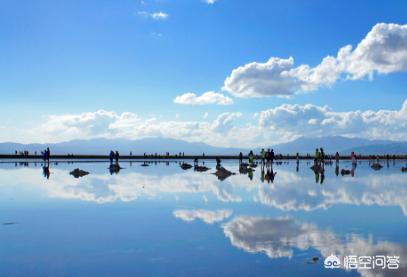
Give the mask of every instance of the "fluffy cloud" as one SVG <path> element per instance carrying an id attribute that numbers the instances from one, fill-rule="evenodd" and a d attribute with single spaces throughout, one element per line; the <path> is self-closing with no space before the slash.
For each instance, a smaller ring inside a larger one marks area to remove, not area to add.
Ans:
<path id="1" fill-rule="evenodd" d="M 335 205 L 361 205 L 368 206 L 372 205 L 385 206 L 398 206 L 407 218 L 407 188 L 403 186 L 404 179 L 397 173 L 368 174 L 354 178 L 344 178 L 340 179 L 328 177 L 329 186 L 324 186 L 322 189 L 315 186 L 315 182 L 309 178 L 301 176 L 293 172 L 280 169 L 278 171 L 278 180 L 269 186 L 258 186 L 257 194 L 254 198 L 257 202 L 285 211 L 310 211 L 318 209 L 327 209 Z M 355 173 L 358 174 L 358 168 Z M 382 189 L 386 186 L 386 190 Z"/>
<path id="2" fill-rule="evenodd" d="M 89 112 L 78 114 L 56 115 L 49 116 L 39 127 L 31 130 L 27 130 L 27 134 L 30 138 L 30 143 L 34 140 L 52 142 L 57 142 L 75 139 L 110 138 L 119 138 L 138 139 L 148 137 L 164 137 L 198 142 L 201 141 L 216 145 L 226 145 L 234 139 L 233 136 L 239 131 L 234 126 L 234 122 L 243 114 L 230 112 L 221 114 L 211 122 L 205 121 L 161 121 L 155 118 L 142 119 L 133 113 L 125 112 L 120 114 L 113 112 L 100 110 L 95 112 Z"/>
<path id="3" fill-rule="evenodd" d="M 344 135 L 346 136 L 361 137 L 375 139 L 383 138 L 398 140 L 404 140 L 407 134 L 407 101 L 405 101 L 400 110 L 382 110 L 374 111 L 370 110 L 362 111 L 336 112 L 326 106 L 318 106 L 309 104 L 305 105 L 293 105 L 285 104 L 259 113 L 259 125 L 265 129 L 274 130 L 278 130 L 294 137 L 299 135 L 310 136 Z"/>
<path id="4" fill-rule="evenodd" d="M 161 11 L 157 12 L 154 12 L 150 13 L 145 11 L 141 11 L 137 13 L 140 15 L 146 18 L 150 18 L 156 20 L 163 20 L 167 19 L 169 15 L 166 13 Z"/>
<path id="5" fill-rule="evenodd" d="M 250 253 L 265 253 L 268 257 L 273 258 L 287 257 L 292 258 L 294 248 L 305 250 L 309 248 L 313 245 L 322 245 L 315 240 L 321 240 L 323 246 L 332 241 L 332 235 L 327 235 L 321 236 L 321 232 L 313 225 L 301 225 L 289 218 L 274 218 L 262 217 L 240 216 L 223 225 L 225 236 L 229 238 L 234 246 Z"/>
<path id="6" fill-rule="evenodd" d="M 342 75 L 350 79 L 360 79 L 368 76 L 372 78 L 374 73 L 383 74 L 407 70 L 407 25 L 390 24 L 380 23 L 375 25 L 362 41 L 353 50 L 351 45 L 343 46 L 338 52 L 336 57 L 330 56 L 323 58 L 320 64 L 314 67 L 305 64 L 295 67 L 293 57 L 285 58 L 272 57 L 265 63 L 252 62 L 234 69 L 224 82 L 224 89 L 237 97 L 244 97 L 287 96 L 292 95 L 298 92 L 306 92 L 315 90 L 322 86 L 329 86 L 335 83 Z"/>
<path id="7" fill-rule="evenodd" d="M 223 229 L 226 237 L 230 239 L 232 245 L 250 253 L 264 253 L 270 258 L 292 257 L 295 250 L 305 251 L 311 248 L 317 249 L 324 258 L 334 253 L 343 260 L 343 257 L 347 255 L 365 256 L 386 255 L 404 257 L 407 253 L 407 247 L 396 243 L 385 241 L 374 241 L 370 239 L 366 239 L 358 235 L 352 235 L 342 238 L 331 231 L 320 230 L 316 225 L 298 222 L 289 218 L 280 218 L 243 216 L 239 216 L 223 225 Z M 400 258 L 400 266 L 398 270 L 384 270 L 379 268 L 371 270 L 358 270 L 361 276 L 404 276 L 407 271 L 407 263 Z"/>
<path id="8" fill-rule="evenodd" d="M 231 216 L 232 212 L 231 210 L 217 210 L 215 211 L 199 209 L 197 210 L 175 210 L 173 213 L 175 217 L 188 222 L 195 221 L 193 220 L 199 219 L 208 224 L 211 224 L 222 221 Z"/>
<path id="9" fill-rule="evenodd" d="M 237 68 L 233 70 L 230 76 L 225 80 L 224 89 L 238 97 L 258 97 L 270 95 L 290 95 L 300 89 L 300 83 L 298 79 L 291 76 L 287 73 L 292 69 L 294 62 L 293 58 L 283 59 L 272 57 L 265 63 L 259 63 L 253 62 Z"/>
<path id="10" fill-rule="evenodd" d="M 173 102 L 179 104 L 196 105 L 216 104 L 221 105 L 228 105 L 233 104 L 233 100 L 231 98 L 224 95 L 220 93 L 218 93 L 211 91 L 209 91 L 204 93 L 200 96 L 197 96 L 196 94 L 189 92 L 176 97 Z"/>
<path id="11" fill-rule="evenodd" d="M 116 138 L 139 139 L 149 137 L 159 137 L 179 139 L 191 142 L 203 142 L 214 146 L 251 148 L 256 147 L 267 147 L 271 143 L 276 144 L 293 140 L 301 136 L 312 137 L 338 135 L 374 139 L 390 139 L 403 142 L 407 136 L 407 99 L 399 110 L 374 110 L 337 112 L 326 106 L 320 106 L 308 104 L 300 105 L 285 104 L 269 109 L 261 111 L 254 116 L 242 118 L 242 113 L 236 112 L 228 112 L 219 114 L 215 119 L 209 121 L 206 117 L 195 120 L 183 120 L 179 117 L 173 120 L 164 120 L 156 118 L 142 118 L 131 112 L 118 113 L 102 110 L 77 114 L 53 115 L 37 125 L 33 125 L 23 130 L 18 130 L 18 138 L 11 139 L 8 132 L 0 133 L 0 140 L 15 140 L 19 142 L 58 142 L 76 139 L 109 138 Z"/>
<path id="12" fill-rule="evenodd" d="M 211 129 L 214 131 L 222 133 L 226 132 L 232 129 L 233 128 L 233 124 L 235 120 L 242 116 L 242 115 L 243 114 L 235 112 L 237 113 L 223 113 L 218 116 L 213 122 L 211 125 Z"/>

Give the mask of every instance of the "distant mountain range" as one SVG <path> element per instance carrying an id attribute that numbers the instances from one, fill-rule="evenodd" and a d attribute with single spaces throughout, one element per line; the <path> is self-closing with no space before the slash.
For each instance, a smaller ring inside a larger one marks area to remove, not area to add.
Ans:
<path id="1" fill-rule="evenodd" d="M 38 144 L 0 143 L 0 154 L 12 154 L 16 151 L 28 150 L 31 154 L 36 151 L 39 152 L 49 146 L 54 154 L 106 154 L 111 150 L 117 150 L 123 154 L 129 154 L 131 151 L 134 155 L 146 153 L 162 153 L 169 152 L 173 154 L 183 152 L 186 154 L 221 154 L 236 154 L 240 152 L 247 153 L 250 149 L 240 148 L 232 148 L 216 147 L 201 143 L 192 143 L 180 140 L 164 138 L 148 138 L 137 140 L 115 139 L 102 139 L 80 140 L 74 140 L 66 142 L 47 144 Z M 338 136 L 329 136 L 331 137 L 310 138 L 302 137 L 287 143 L 268 146 L 274 149 L 276 153 L 289 154 L 294 154 L 298 152 L 302 154 L 309 153 L 314 153 L 316 147 L 323 147 L 326 153 L 334 153 L 337 151 L 342 154 L 347 154 L 353 151 L 359 154 L 407 154 L 407 142 L 397 142 L 386 140 L 370 140 L 359 138 L 349 138 Z M 258 153 L 260 149 L 253 149 Z"/>
<path id="2" fill-rule="evenodd" d="M 164 138 L 148 138 L 136 140 L 118 139 L 111 139 L 97 138 L 99 139 L 83 140 L 74 140 L 66 142 L 46 144 L 32 144 L 6 143 L 0 143 L 0 154 L 13 154 L 16 150 L 21 151 L 26 150 L 32 153 L 36 151 L 39 152 L 49 146 L 53 154 L 108 154 L 111 150 L 118 151 L 123 155 L 127 155 L 131 152 L 135 155 L 141 155 L 144 153 L 164 153 L 169 152 L 172 154 L 183 152 L 186 154 L 202 154 L 203 152 L 206 154 L 235 154 L 241 151 L 246 151 L 246 149 L 228 148 L 215 147 L 202 143 L 192 143 L 180 140 Z"/>
<path id="3" fill-rule="evenodd" d="M 283 144 L 275 145 L 274 148 L 278 153 L 314 153 L 316 148 L 324 147 L 325 153 L 334 153 L 338 152 L 341 154 L 348 154 L 353 151 L 359 154 L 400 154 L 407 153 L 407 142 L 398 142 L 387 140 L 371 140 L 359 138 L 350 138 L 339 136 L 328 136 L 330 137 L 310 138 L 302 137 L 293 141 Z"/>

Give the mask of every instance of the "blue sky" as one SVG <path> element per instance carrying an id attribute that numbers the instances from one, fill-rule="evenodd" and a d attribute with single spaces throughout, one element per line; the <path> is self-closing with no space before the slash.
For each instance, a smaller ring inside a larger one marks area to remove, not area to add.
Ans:
<path id="1" fill-rule="evenodd" d="M 30 135 L 21 129 L 34 129 L 38 124 L 43 132 L 54 131 L 53 126 L 46 128 L 50 116 L 78 115 L 104 110 L 120 115 L 127 112 L 145 120 L 153 118 L 161 122 L 202 122 L 204 113 L 208 113 L 204 120 L 214 124 L 219 115 L 226 113 L 240 114 L 228 118 L 234 121 L 233 127 L 226 121 L 224 130 L 253 123 L 253 117 L 262 112 L 286 104 L 310 104 L 320 107 L 327 105 L 335 112 L 342 112 L 386 109 L 399 111 L 406 97 L 407 78 L 404 64 L 386 74 L 374 73 L 372 78 L 366 77 L 350 80 L 345 75 L 329 85 L 319 85 L 311 91 L 298 91 L 286 99 L 272 93 L 266 97 L 242 98 L 236 93 L 222 89 L 226 78 L 231 75 L 232 70 L 251 62 L 266 63 L 271 56 L 286 59 L 292 56 L 296 67 L 304 63 L 314 68 L 328 55 L 336 56 L 339 49 L 349 44 L 355 48 L 377 23 L 393 23 L 403 26 L 407 23 L 407 2 L 401 1 L 278 1 L 219 0 L 210 5 L 203 0 L 108 1 L 103 0 L 73 1 L 45 0 L 32 1 L 4 0 L 0 12 L 0 91 L 2 102 L 0 129 L 10 130 L 0 140 L 30 141 Z M 214 91 L 232 99 L 232 105 L 186 105 L 174 103 L 176 97 L 188 92 L 200 95 L 207 91 Z M 93 137 L 91 133 L 72 130 L 64 139 Z M 50 136 L 33 136 L 32 141 L 48 141 Z M 205 133 L 199 140 L 213 144 L 218 143 L 205 137 L 211 134 Z M 284 136 L 292 138 L 299 136 L 291 131 Z M 407 48 L 402 40 L 399 52 Z M 344 75 L 356 73 L 346 69 Z M 154 17 L 158 12 L 166 16 Z M 89 128 L 81 125 L 74 128 Z M 375 132 L 371 130 L 364 137 Z M 393 139 L 400 139 L 401 134 Z"/>

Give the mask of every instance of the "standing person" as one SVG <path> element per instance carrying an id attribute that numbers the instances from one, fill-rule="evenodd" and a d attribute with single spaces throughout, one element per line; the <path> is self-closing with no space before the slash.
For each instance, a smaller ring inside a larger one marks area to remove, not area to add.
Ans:
<path id="1" fill-rule="evenodd" d="M 252 150 L 251 150 L 248 155 L 248 159 L 250 164 L 252 164 L 254 161 L 254 155 Z"/>
<path id="2" fill-rule="evenodd" d="M 116 149 L 115 156 L 115 160 L 117 164 L 119 161 L 119 153 Z"/>
<path id="3" fill-rule="evenodd" d="M 321 146 L 320 151 L 321 159 L 321 163 L 324 164 L 325 156 L 325 154 L 323 149 Z"/>
<path id="4" fill-rule="evenodd" d="M 261 156 L 262 163 L 264 166 L 266 156 L 266 152 L 263 147 L 260 154 Z"/>
<path id="5" fill-rule="evenodd" d="M 46 152 L 46 160 L 48 163 L 49 165 L 50 157 L 50 149 L 51 148 L 47 147 Z"/>
<path id="6" fill-rule="evenodd" d="M 297 151 L 296 156 L 296 161 L 298 165 L 299 162 L 299 154 Z"/>
<path id="7" fill-rule="evenodd" d="M 339 164 L 339 159 L 340 157 L 338 152 L 336 152 L 335 157 L 336 164 Z"/>
<path id="8" fill-rule="evenodd" d="M 351 156 L 352 165 L 355 165 L 356 163 L 356 156 L 354 152 L 353 153 L 352 151 Z"/>
<path id="9" fill-rule="evenodd" d="M 221 159 L 217 157 L 216 158 L 216 165 L 217 163 L 216 168 L 222 167 L 221 166 Z"/>
<path id="10" fill-rule="evenodd" d="M 319 165 L 320 159 L 320 153 L 318 148 L 316 148 L 315 152 L 314 163 L 317 165 Z"/>
<path id="11" fill-rule="evenodd" d="M 271 149 L 270 156 L 271 163 L 273 163 L 273 162 L 275 158 L 275 154 L 273 149 Z"/>
<path id="12" fill-rule="evenodd" d="M 266 157 L 267 165 L 270 163 L 271 157 L 271 152 L 269 148 L 266 153 Z"/>
<path id="13" fill-rule="evenodd" d="M 239 163 L 241 164 L 243 160 L 243 154 L 241 151 L 239 154 Z"/>
<path id="14" fill-rule="evenodd" d="M 111 164 L 113 163 L 113 161 L 115 155 L 112 149 L 109 154 L 110 165 Z"/>

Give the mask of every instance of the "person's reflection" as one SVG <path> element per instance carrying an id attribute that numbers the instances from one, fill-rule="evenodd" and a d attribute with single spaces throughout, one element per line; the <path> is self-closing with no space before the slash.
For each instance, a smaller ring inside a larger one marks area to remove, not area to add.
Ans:
<path id="1" fill-rule="evenodd" d="M 278 172 L 274 172 L 272 166 L 270 166 L 267 170 L 267 172 L 265 178 L 269 184 L 270 182 L 272 183 L 274 182 L 275 176 L 277 173 Z"/>
<path id="2" fill-rule="evenodd" d="M 117 162 L 113 164 L 110 164 L 110 165 L 109 169 L 110 175 L 117 174 L 119 173 L 121 168 L 118 162 Z"/>
<path id="3" fill-rule="evenodd" d="M 296 172 L 299 172 L 299 160 L 297 160 L 296 163 Z"/>
<path id="4" fill-rule="evenodd" d="M 253 172 L 251 169 L 248 173 L 248 176 L 250 180 L 253 180 Z"/>
<path id="5" fill-rule="evenodd" d="M 265 174 L 264 165 L 262 162 L 261 169 L 261 174 L 260 179 L 263 184 L 265 180 Z"/>
<path id="6" fill-rule="evenodd" d="M 356 164 L 352 164 L 351 175 L 353 178 L 355 176 L 355 172 L 357 165 Z"/>
<path id="7" fill-rule="evenodd" d="M 336 163 L 335 171 L 335 175 L 338 176 L 339 176 L 339 165 L 340 164 Z"/>
<path id="8" fill-rule="evenodd" d="M 317 183 L 323 184 L 323 183 L 325 179 L 325 171 L 323 170 L 314 170 L 315 178 L 315 183 L 316 183 L 319 184 Z M 338 170 L 339 172 L 339 169 Z"/>
<path id="9" fill-rule="evenodd" d="M 316 171 L 314 171 L 315 175 L 315 183 L 319 183 L 320 176 L 318 172 Z"/>
<path id="10" fill-rule="evenodd" d="M 50 175 L 50 171 L 49 167 L 50 167 L 49 163 L 45 163 L 43 167 L 43 176 L 47 179 L 49 179 Z"/>

